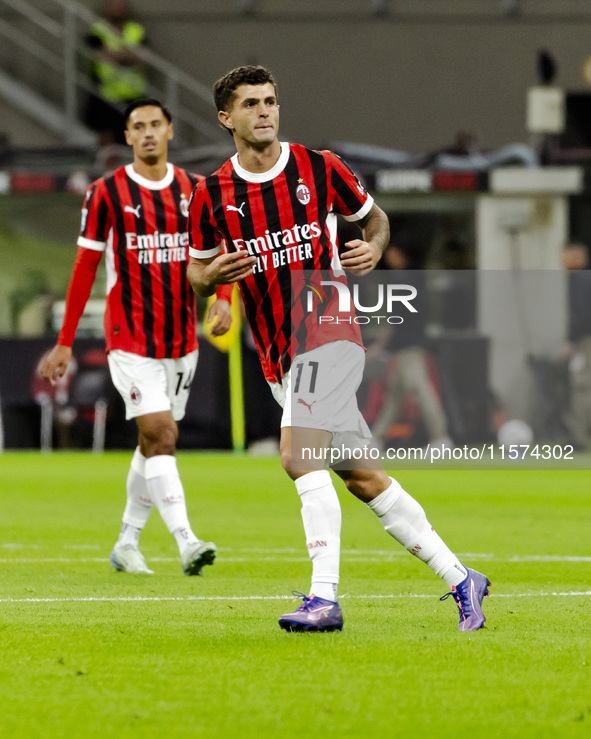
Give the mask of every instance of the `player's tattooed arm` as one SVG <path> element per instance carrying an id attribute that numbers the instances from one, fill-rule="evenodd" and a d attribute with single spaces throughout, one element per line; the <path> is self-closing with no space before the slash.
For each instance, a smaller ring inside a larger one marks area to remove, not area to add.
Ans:
<path id="1" fill-rule="evenodd" d="M 343 244 L 348 249 L 341 256 L 341 262 L 344 269 L 358 275 L 364 275 L 373 270 L 379 261 L 385 248 L 389 241 L 390 234 L 388 217 L 375 203 L 365 218 L 358 222 L 363 234 L 363 239 L 355 239 Z"/>
<path id="2" fill-rule="evenodd" d="M 211 259 L 196 259 L 191 256 L 187 270 L 187 277 L 195 293 L 200 296 L 207 297 L 215 293 L 220 284 L 232 284 L 248 277 L 252 272 L 252 268 L 256 261 L 256 257 L 250 257 L 246 251 L 223 253 Z"/>

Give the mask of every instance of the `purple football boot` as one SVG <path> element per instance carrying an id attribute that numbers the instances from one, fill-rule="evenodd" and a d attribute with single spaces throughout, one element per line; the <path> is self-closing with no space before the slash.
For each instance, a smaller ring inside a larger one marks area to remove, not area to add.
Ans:
<path id="1" fill-rule="evenodd" d="M 458 631 L 474 631 L 484 628 L 485 617 L 482 611 L 481 605 L 484 597 L 489 595 L 488 588 L 491 584 L 485 575 L 473 569 L 466 568 L 468 575 L 458 586 L 453 586 L 451 591 L 439 599 L 444 600 L 452 595 L 458 607 L 460 618 L 458 626 Z"/>
<path id="2" fill-rule="evenodd" d="M 343 627 L 343 619 L 342 612 L 338 603 L 315 596 L 312 593 L 309 597 L 302 593 L 293 592 L 299 598 L 303 598 L 303 603 L 295 612 L 282 615 L 279 619 L 279 626 L 289 632 L 329 632 L 337 630 L 341 631 Z"/>

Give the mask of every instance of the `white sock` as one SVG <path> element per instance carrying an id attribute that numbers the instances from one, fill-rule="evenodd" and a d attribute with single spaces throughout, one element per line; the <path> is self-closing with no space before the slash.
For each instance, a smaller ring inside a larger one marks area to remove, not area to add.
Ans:
<path id="1" fill-rule="evenodd" d="M 124 545 L 124 546 L 130 544 L 137 547 L 139 542 L 139 538 L 141 531 L 141 529 L 133 526 L 130 524 L 123 523 L 121 529 L 117 544 Z"/>
<path id="2" fill-rule="evenodd" d="M 426 564 L 451 587 L 460 583 L 467 577 L 467 571 L 430 525 L 423 508 L 391 477 L 392 482 L 389 488 L 368 504 L 381 521 L 386 531 L 410 552 Z"/>
<path id="3" fill-rule="evenodd" d="M 137 545 L 140 533 L 147 521 L 153 505 L 148 492 L 145 476 L 145 466 L 146 460 L 137 447 L 131 461 L 126 483 L 126 493 L 127 497 L 126 506 L 122 517 L 123 523 L 118 543 L 123 544 L 131 543 Z"/>
<path id="4" fill-rule="evenodd" d="M 197 541 L 198 539 L 192 531 L 190 527 L 181 527 L 174 531 L 173 534 L 174 537 L 180 552 L 182 554 L 186 546 L 190 543 Z"/>
<path id="5" fill-rule="evenodd" d="M 337 600 L 339 576 L 341 513 L 340 503 L 329 473 L 326 469 L 305 474 L 294 482 L 302 503 L 301 512 L 309 555 L 312 561 L 312 573 L 311 594 L 333 601 Z"/>
<path id="6" fill-rule="evenodd" d="M 181 554 L 187 544 L 197 541 L 197 538 L 191 529 L 188 519 L 183 488 L 178 471 L 175 457 L 171 455 L 157 455 L 146 460 L 145 467 L 145 474 L 148 492 L 170 533 L 174 535 Z M 185 532 L 177 538 L 177 533 L 181 529 Z"/>

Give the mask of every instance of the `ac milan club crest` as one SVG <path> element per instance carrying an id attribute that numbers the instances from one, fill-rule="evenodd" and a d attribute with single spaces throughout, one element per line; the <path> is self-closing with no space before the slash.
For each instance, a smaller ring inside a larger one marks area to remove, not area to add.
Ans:
<path id="1" fill-rule="evenodd" d="M 133 403 L 137 405 L 141 402 L 142 398 L 141 392 L 140 391 L 136 386 L 132 386 L 131 390 L 130 391 L 130 398 L 132 402 Z"/>
<path id="2" fill-rule="evenodd" d="M 181 196 L 180 208 L 181 212 L 184 217 L 188 217 L 189 215 L 189 202 L 185 195 L 183 193 Z"/>
<path id="3" fill-rule="evenodd" d="M 301 183 L 298 186 L 296 190 L 296 196 L 299 202 L 303 205 L 307 205 L 310 201 L 311 198 L 310 191 L 305 184 Z"/>

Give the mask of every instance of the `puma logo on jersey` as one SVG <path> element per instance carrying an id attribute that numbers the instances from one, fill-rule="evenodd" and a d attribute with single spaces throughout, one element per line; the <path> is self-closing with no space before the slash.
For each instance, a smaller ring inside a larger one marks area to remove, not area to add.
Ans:
<path id="1" fill-rule="evenodd" d="M 136 208 L 126 205 L 124 209 L 124 212 L 130 212 L 134 214 L 136 218 L 137 218 L 141 217 L 139 211 L 141 207 L 140 203 Z"/>
<path id="2" fill-rule="evenodd" d="M 242 209 L 244 207 L 245 203 L 244 201 L 239 208 L 231 205 L 227 205 L 226 207 L 226 211 L 232 211 L 237 212 L 242 216 L 244 216 Z"/>
<path id="3" fill-rule="evenodd" d="M 314 405 L 316 401 L 314 401 L 310 404 L 309 404 L 301 398 L 298 398 L 298 399 L 297 403 L 303 405 L 308 408 L 309 412 L 312 413 L 312 405 Z"/>

